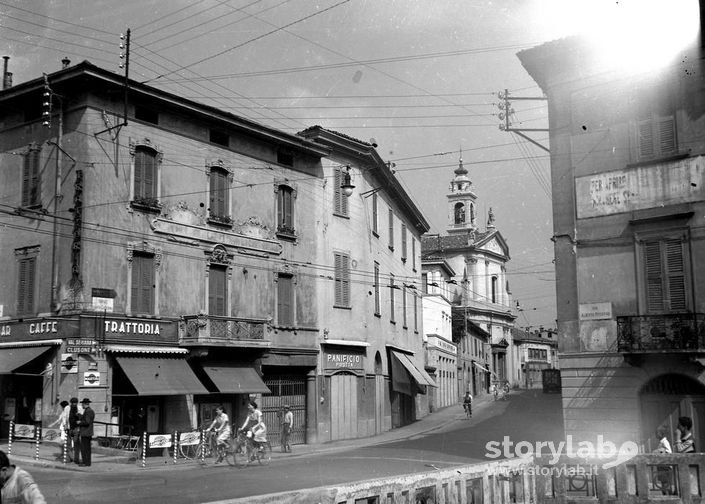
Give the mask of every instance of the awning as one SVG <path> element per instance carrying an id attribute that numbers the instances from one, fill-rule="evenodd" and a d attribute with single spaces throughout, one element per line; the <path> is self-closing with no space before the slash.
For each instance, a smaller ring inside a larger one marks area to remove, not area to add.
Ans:
<path id="1" fill-rule="evenodd" d="M 424 370 L 417 367 L 408 355 L 401 353 L 392 351 L 393 356 L 397 358 L 400 362 L 407 370 L 419 385 L 427 385 L 436 387 L 435 383 L 428 373 Z"/>
<path id="2" fill-rule="evenodd" d="M 128 345 L 112 344 L 105 346 L 105 351 L 113 353 L 135 353 L 158 354 L 187 354 L 189 350 L 179 347 L 158 346 L 140 345 Z"/>
<path id="3" fill-rule="evenodd" d="M 230 393 L 234 394 L 251 393 L 271 393 L 270 389 L 266 386 L 257 373 L 253 368 L 247 367 L 215 366 L 203 366 L 204 370 L 214 383 L 221 393 Z"/>
<path id="4" fill-rule="evenodd" d="M 344 346 L 352 346 L 369 347 L 370 343 L 368 342 L 356 340 L 331 339 L 324 339 L 321 344 L 333 345 Z"/>
<path id="5" fill-rule="evenodd" d="M 478 362 L 473 361 L 473 364 L 480 369 L 486 372 L 490 373 L 492 372 L 488 369 L 484 367 L 477 363 Z"/>
<path id="6" fill-rule="evenodd" d="M 131 357 L 115 356 L 116 360 L 138 393 L 145 396 L 163 395 L 208 394 L 209 392 L 198 379 L 184 359 L 178 358 L 165 358 Z"/>
<path id="7" fill-rule="evenodd" d="M 41 355 L 53 347 L 44 345 L 45 346 L 30 346 L 14 348 L 4 348 L 0 349 L 0 374 L 10 374 Z"/>

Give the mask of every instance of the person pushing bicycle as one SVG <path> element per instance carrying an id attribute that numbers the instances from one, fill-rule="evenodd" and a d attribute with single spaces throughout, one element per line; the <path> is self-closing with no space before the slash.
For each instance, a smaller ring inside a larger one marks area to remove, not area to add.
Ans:
<path id="1" fill-rule="evenodd" d="M 230 442 L 231 430 L 229 417 L 224 411 L 224 407 L 220 405 L 216 407 L 216 416 L 207 431 L 208 432 L 213 431 L 217 434 L 216 441 L 216 445 L 219 447 L 223 446 L 226 450 L 230 448 Z M 222 461 L 222 452 L 218 457 L 217 462 Z"/>

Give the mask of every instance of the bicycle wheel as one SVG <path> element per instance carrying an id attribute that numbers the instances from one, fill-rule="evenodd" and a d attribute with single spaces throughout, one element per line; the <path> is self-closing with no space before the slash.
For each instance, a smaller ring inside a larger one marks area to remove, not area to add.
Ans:
<path id="1" fill-rule="evenodd" d="M 256 452 L 256 457 L 258 461 L 261 465 L 268 465 L 271 460 L 271 444 L 267 441 L 266 443 L 262 443 Z"/>
<path id="2" fill-rule="evenodd" d="M 198 445 L 180 445 L 179 450 L 182 457 L 191 460 L 197 458 L 198 450 Z"/>
<path id="3" fill-rule="evenodd" d="M 228 446 L 223 448 L 223 457 L 225 461 L 226 461 L 228 465 L 232 466 L 236 465 L 235 454 L 235 448 L 232 446 Z"/>
<path id="4" fill-rule="evenodd" d="M 237 443 L 234 448 L 233 453 L 233 457 L 235 464 L 241 467 L 248 465 L 249 457 L 246 443 Z"/>

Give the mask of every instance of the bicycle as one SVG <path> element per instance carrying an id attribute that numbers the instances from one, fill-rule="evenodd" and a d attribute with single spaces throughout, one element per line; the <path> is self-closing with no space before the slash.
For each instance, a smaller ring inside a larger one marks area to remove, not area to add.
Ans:
<path id="1" fill-rule="evenodd" d="M 472 416 L 471 407 L 471 403 L 463 403 L 463 408 L 467 417 L 469 418 Z"/>
<path id="2" fill-rule="evenodd" d="M 184 458 L 192 460 L 202 460 L 212 455 L 215 451 L 216 446 L 215 437 L 212 432 L 207 432 L 203 429 L 199 429 L 197 433 L 200 438 L 198 444 L 179 444 L 179 452 Z"/>
<path id="3" fill-rule="evenodd" d="M 259 442 L 249 437 L 245 431 L 238 429 L 235 440 L 236 442 L 233 448 L 233 453 L 236 464 L 242 467 L 256 461 L 261 465 L 268 465 L 271 460 L 271 445 L 269 441 L 263 442 Z"/>

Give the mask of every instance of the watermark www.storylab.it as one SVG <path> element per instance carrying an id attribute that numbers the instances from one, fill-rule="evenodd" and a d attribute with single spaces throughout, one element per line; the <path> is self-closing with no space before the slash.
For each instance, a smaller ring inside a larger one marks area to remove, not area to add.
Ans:
<path id="1" fill-rule="evenodd" d="M 522 458 L 528 458 L 534 456 L 540 458 L 548 457 L 549 464 L 555 465 L 564 457 L 578 459 L 600 459 L 602 469 L 608 469 L 629 460 L 638 454 L 638 446 L 635 442 L 629 441 L 624 442 L 618 447 L 613 441 L 605 440 L 603 435 L 598 435 L 595 443 L 584 440 L 575 443 L 571 435 L 567 435 L 566 440 L 556 443 L 552 441 L 538 441 L 534 442 L 524 441 L 513 442 L 509 436 L 504 436 L 502 441 L 490 441 L 485 444 L 487 458 L 494 459 L 502 457 L 509 458 L 517 457 Z"/>

